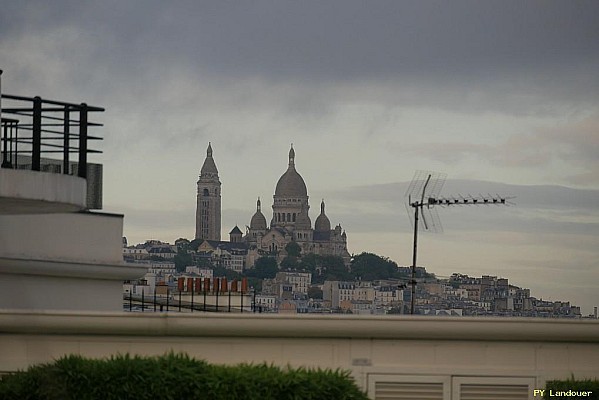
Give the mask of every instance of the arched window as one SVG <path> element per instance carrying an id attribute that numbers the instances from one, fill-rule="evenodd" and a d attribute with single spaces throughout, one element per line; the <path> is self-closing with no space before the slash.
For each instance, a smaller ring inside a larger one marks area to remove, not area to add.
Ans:
<path id="1" fill-rule="evenodd" d="M 285 213 L 282 213 L 282 221 L 285 222 Z"/>
<path id="2" fill-rule="evenodd" d="M 203 188 L 203 196 L 209 196 L 209 191 L 206 187 L 204 190 Z"/>
<path id="3" fill-rule="evenodd" d="M 296 213 L 293 213 L 293 222 L 296 222 Z"/>
<path id="4" fill-rule="evenodd" d="M 291 214 L 289 213 L 287 213 L 287 219 L 290 223 L 291 221 Z"/>

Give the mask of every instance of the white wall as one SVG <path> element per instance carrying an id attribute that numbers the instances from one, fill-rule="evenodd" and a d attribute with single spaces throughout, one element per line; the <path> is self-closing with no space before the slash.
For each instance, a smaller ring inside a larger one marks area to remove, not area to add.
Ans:
<path id="1" fill-rule="evenodd" d="M 65 261 L 74 261 L 90 263 L 122 263 L 122 244 L 123 216 L 119 215 L 99 213 L 68 213 L 60 214 L 4 215 L 0 215 L 0 257 Z"/>
<path id="2" fill-rule="evenodd" d="M 124 264 L 122 260 L 122 232 L 123 216 L 98 213 L 70 213 L 59 214 L 0 215 L 0 309 L 41 309 L 122 311 L 122 281 L 139 278 L 146 273 L 147 267 Z"/>
<path id="3" fill-rule="evenodd" d="M 47 313 L 0 312 L 0 371 L 12 371 L 68 354 L 79 354 L 90 357 L 105 357 L 118 352 L 145 355 L 159 355 L 172 350 L 217 363 L 265 362 L 282 365 L 348 369 L 360 386 L 373 397 L 377 384 L 401 381 L 443 382 L 446 399 L 457 398 L 452 391 L 462 382 L 485 380 L 509 385 L 525 383 L 530 390 L 527 398 L 532 399 L 532 388 L 542 388 L 546 379 L 569 378 L 573 374 L 578 378 L 599 378 L 599 321 L 545 320 L 541 319 L 398 317 L 314 316 L 310 315 L 294 316 L 244 314 L 230 315 L 225 314 L 93 313 Z"/>
<path id="4" fill-rule="evenodd" d="M 0 172 L 0 214 L 70 212 L 82 210 L 86 207 L 86 180 L 79 177 L 68 175 L 25 170 L 8 169 L 2 168 Z"/>

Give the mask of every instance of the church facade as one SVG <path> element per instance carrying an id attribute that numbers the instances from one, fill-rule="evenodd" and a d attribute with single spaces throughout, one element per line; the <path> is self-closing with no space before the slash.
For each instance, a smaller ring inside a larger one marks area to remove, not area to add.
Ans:
<path id="1" fill-rule="evenodd" d="M 256 210 L 244 235 L 236 226 L 231 232 L 231 242 L 246 246 L 248 251 L 247 266 L 251 267 L 257 258 L 263 255 L 275 255 L 280 262 L 287 254 L 284 248 L 292 241 L 297 243 L 305 254 L 333 255 L 342 257 L 347 265 L 351 257 L 347 249 L 347 236 L 340 224 L 332 228 L 330 221 L 325 212 L 324 199 L 320 205 L 320 212 L 313 226 L 309 214 L 309 198 L 305 181 L 297 171 L 295 165 L 295 151 L 292 146 L 289 152 L 288 167 L 276 184 L 272 207 L 272 217 L 269 224 L 262 212 L 261 199 L 257 199 Z M 220 230 L 220 183 L 212 155 L 212 150 L 210 146 L 198 183 L 198 201 L 196 217 L 196 237 L 212 239 L 204 236 L 198 236 L 198 230 L 207 229 L 199 221 L 208 221 L 207 232 L 211 231 L 210 226 L 211 220 L 203 217 L 207 215 L 218 215 L 218 225 Z M 208 207 L 215 204 L 219 206 L 218 213 Z M 218 201 L 209 202 L 218 192 Z M 209 198 L 206 203 L 204 194 Z"/>

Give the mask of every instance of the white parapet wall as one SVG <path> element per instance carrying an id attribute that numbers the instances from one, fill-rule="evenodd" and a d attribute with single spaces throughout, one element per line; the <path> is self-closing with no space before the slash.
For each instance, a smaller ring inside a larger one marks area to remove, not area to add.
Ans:
<path id="1" fill-rule="evenodd" d="M 0 214 L 29 214 L 79 211 L 86 209 L 86 180 L 76 176 L 36 171 L 0 168 Z"/>
<path id="2" fill-rule="evenodd" d="M 253 363 L 344 369 L 349 370 L 360 386 L 373 398 L 412 399 L 414 387 L 429 391 L 444 400 L 463 398 L 461 394 L 473 389 L 486 391 L 488 398 L 501 398 L 502 393 L 511 393 L 509 399 L 533 399 L 533 390 L 544 387 L 545 382 L 550 379 L 585 378 L 599 378 L 599 320 L 516 319 L 510 318 L 464 318 L 293 315 L 144 313 L 52 312 L 36 312 L 0 310 L 0 372 L 14 371 L 70 354 L 99 358 L 117 354 L 159 355 L 170 351 L 183 352 L 197 358 L 220 364 Z"/>
<path id="3" fill-rule="evenodd" d="M 122 238 L 123 216 L 103 213 L 69 213 L 65 214 L 34 214 L 0 215 L 0 309 L 93 310 L 122 311 L 122 281 L 139 278 L 148 270 L 144 267 L 126 264 L 122 261 Z"/>

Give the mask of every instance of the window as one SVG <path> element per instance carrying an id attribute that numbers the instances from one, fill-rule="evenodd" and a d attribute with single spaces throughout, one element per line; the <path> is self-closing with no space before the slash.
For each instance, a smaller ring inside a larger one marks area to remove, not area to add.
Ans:
<path id="1" fill-rule="evenodd" d="M 206 188 L 204 188 L 203 191 L 203 196 L 209 196 L 209 190 Z"/>

